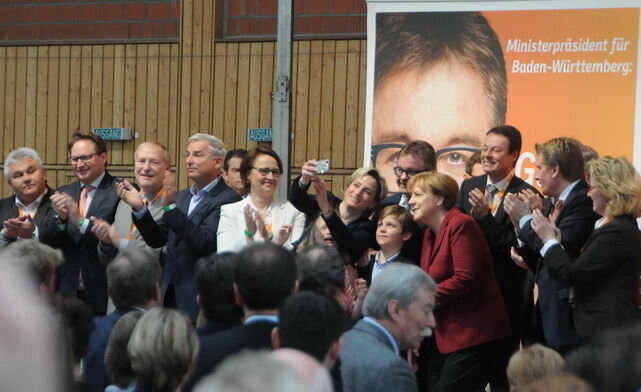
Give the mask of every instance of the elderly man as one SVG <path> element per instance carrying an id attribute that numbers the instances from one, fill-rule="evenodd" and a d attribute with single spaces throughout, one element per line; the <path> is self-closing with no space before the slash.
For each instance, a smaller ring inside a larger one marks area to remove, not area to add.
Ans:
<path id="1" fill-rule="evenodd" d="M 66 234 L 62 248 L 66 261 L 61 267 L 59 292 L 69 295 L 77 295 L 86 300 L 96 316 L 106 314 L 108 300 L 105 267 L 100 261 L 97 253 L 98 239 L 91 230 L 93 223 L 89 217 L 99 218 L 112 223 L 119 200 L 113 185 L 115 178 L 107 172 L 107 149 L 105 141 L 97 135 L 75 133 L 68 145 L 70 167 L 79 180 L 71 184 L 60 187 L 59 192 L 51 196 L 52 205 L 60 219 L 62 228 Z"/>
<path id="2" fill-rule="evenodd" d="M 344 335 L 344 343 L 341 353 L 343 390 L 347 392 L 356 391 L 418 391 L 416 379 L 407 361 L 399 356 L 401 350 L 418 349 L 423 338 L 431 334 L 430 329 L 436 325 L 433 313 L 435 302 L 436 284 L 423 270 L 413 265 L 399 263 L 388 266 L 372 284 L 366 297 L 363 310 L 366 316 Z"/>
<path id="3" fill-rule="evenodd" d="M 138 209 L 142 208 L 143 204 L 147 202 L 147 207 L 154 220 L 159 221 L 164 213 L 162 201 L 163 185 L 166 173 L 171 169 L 171 156 L 164 146 L 156 142 L 144 142 L 137 147 L 134 156 L 134 170 L 136 178 L 136 182 L 140 187 L 138 194 Z M 92 230 L 101 241 L 98 252 L 103 262 L 107 262 L 115 256 L 115 254 L 134 247 L 148 248 L 158 261 L 160 259 L 161 248 L 154 249 L 147 246 L 137 228 L 132 222 L 132 206 L 121 200 L 118 206 L 113 225 L 101 219 L 94 219 L 94 224 Z M 121 192 L 133 189 L 131 184 L 126 181 L 117 187 Z M 104 244 L 112 244 L 114 247 L 105 247 Z"/>
<path id="4" fill-rule="evenodd" d="M 54 247 L 59 246 L 59 236 L 57 232 L 56 214 L 51 204 L 50 198 L 54 191 L 47 187 L 46 176 L 41 159 L 36 151 L 30 148 L 22 147 L 10 152 L 4 163 L 4 175 L 15 194 L 0 201 L 0 218 L 3 227 L 0 232 L 0 245 L 3 246 L 18 239 L 35 238 L 46 244 Z"/>
<path id="5" fill-rule="evenodd" d="M 164 192 L 161 198 L 165 213 L 160 221 L 156 222 L 148 206 L 148 202 L 140 204 L 140 195 L 135 189 L 124 186 L 119 187 L 120 197 L 133 207 L 133 221 L 148 246 L 157 248 L 167 245 L 167 255 L 163 271 L 162 290 L 163 302 L 165 306 L 178 308 L 196 320 L 198 309 L 196 298 L 197 292 L 194 280 L 194 265 L 199 258 L 209 255 L 217 250 L 217 232 L 220 215 L 220 207 L 225 204 L 239 201 L 241 196 L 226 185 L 220 175 L 226 151 L 223 142 L 214 136 L 206 134 L 195 134 L 188 139 L 187 149 L 185 158 L 188 176 L 194 183 L 190 188 L 177 192 L 174 176 L 166 171 L 163 186 Z"/>

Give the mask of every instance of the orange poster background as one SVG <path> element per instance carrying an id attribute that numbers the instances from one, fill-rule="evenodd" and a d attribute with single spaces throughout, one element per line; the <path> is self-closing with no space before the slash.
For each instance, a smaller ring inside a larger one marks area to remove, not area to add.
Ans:
<path id="1" fill-rule="evenodd" d="M 519 128 L 523 134 L 523 152 L 533 152 L 535 143 L 559 136 L 571 136 L 594 148 L 602 155 L 625 156 L 632 159 L 636 86 L 639 8 L 617 9 L 502 11 L 482 12 L 498 35 L 505 55 L 508 83 L 508 105 L 506 122 Z M 531 53 L 508 52 L 508 39 L 555 41 L 563 41 L 568 38 L 612 41 L 615 36 L 629 42 L 627 50 L 612 54 L 600 52 Z M 526 74 L 512 73 L 515 59 L 525 64 L 531 61 L 551 63 L 554 59 L 584 60 L 590 62 L 633 62 L 632 72 L 625 76 L 618 73 L 537 73 Z M 522 157 L 523 168 L 518 174 L 531 183 L 532 164 L 529 153 Z"/>

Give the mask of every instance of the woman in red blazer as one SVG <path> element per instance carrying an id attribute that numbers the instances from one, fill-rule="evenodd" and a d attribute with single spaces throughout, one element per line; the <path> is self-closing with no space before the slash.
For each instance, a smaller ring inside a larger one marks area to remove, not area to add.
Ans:
<path id="1" fill-rule="evenodd" d="M 455 206 L 459 187 L 454 179 L 444 174 L 433 172 L 424 172 L 411 178 L 408 185 L 411 196 L 409 203 L 415 221 L 426 224 L 428 228 L 424 234 L 421 262 L 421 266 L 438 284 L 436 297 L 434 341 L 429 344 L 427 366 L 429 391 L 469 391 L 483 389 L 494 372 L 497 361 L 494 357 L 505 344 L 504 339 L 510 336 L 511 330 L 504 302 L 496 281 L 490 252 L 482 231 L 474 220 Z"/>

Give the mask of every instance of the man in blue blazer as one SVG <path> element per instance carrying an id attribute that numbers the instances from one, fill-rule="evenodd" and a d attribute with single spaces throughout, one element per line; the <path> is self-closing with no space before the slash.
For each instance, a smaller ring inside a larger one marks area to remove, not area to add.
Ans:
<path id="1" fill-rule="evenodd" d="M 51 197 L 52 204 L 60 220 L 60 227 L 66 234 L 62 248 L 66 262 L 61 266 L 59 290 L 62 294 L 77 295 L 85 298 L 95 315 L 104 315 L 107 310 L 107 283 L 104 265 L 99 260 L 97 248 L 99 241 L 92 231 L 93 222 L 90 217 L 99 218 L 112 224 L 119 200 L 113 184 L 115 178 L 106 171 L 107 161 L 107 150 L 105 141 L 97 135 L 75 133 L 68 146 L 70 167 L 79 180 L 71 184 L 63 186 Z"/>
<path id="2" fill-rule="evenodd" d="M 380 391 L 413 392 L 418 390 L 415 377 L 407 361 L 399 355 L 401 350 L 418 349 L 424 337 L 431 335 L 431 330 L 436 324 L 433 313 L 435 302 L 436 285 L 432 279 L 418 267 L 410 264 L 394 263 L 383 270 L 371 286 L 366 297 L 363 311 L 366 316 L 343 336 L 344 342 L 340 355 L 343 390 L 347 392 L 368 391 Z"/>
<path id="3" fill-rule="evenodd" d="M 166 172 L 162 199 L 165 212 L 161 220 L 156 222 L 146 205 L 141 206 L 136 203 L 131 203 L 133 210 L 133 221 L 148 246 L 158 248 L 167 245 L 167 255 L 163 271 L 162 288 L 162 298 L 165 306 L 177 308 L 187 314 L 195 321 L 198 313 L 198 307 L 196 299 L 197 292 L 194 280 L 194 267 L 198 259 L 216 252 L 217 248 L 217 232 L 220 216 L 220 209 L 222 205 L 239 201 L 242 196 L 227 186 L 220 175 L 226 150 L 222 141 L 211 135 L 198 133 L 190 137 L 187 142 L 186 162 L 188 178 L 194 181 L 194 185 L 177 193 L 174 177 L 170 172 Z M 140 200 L 138 193 L 133 188 L 122 191 L 121 196 L 127 202 Z"/>
<path id="4" fill-rule="evenodd" d="M 593 210 L 592 200 L 587 196 L 588 186 L 584 178 L 584 164 L 580 142 L 574 139 L 561 137 L 536 145 L 536 178 L 539 182 L 543 193 L 547 196 L 542 205 L 543 214 L 551 219 L 561 232 L 561 245 L 572 258 L 578 257 L 581 249 L 594 228 L 594 223 L 599 217 Z M 551 275 L 548 268 L 541 260 L 541 253 L 545 253 L 544 245 L 531 227 L 531 215 L 532 207 L 526 199 L 509 193 L 504 200 L 505 209 L 511 219 L 519 229 L 519 238 L 522 246 L 519 250 L 532 274 L 533 282 L 537 284 L 539 292 L 534 315 L 541 318 L 535 318 L 530 338 L 534 341 L 543 339 L 543 343 L 564 353 L 581 342 L 576 332 L 571 316 L 572 288 L 565 282 Z"/>

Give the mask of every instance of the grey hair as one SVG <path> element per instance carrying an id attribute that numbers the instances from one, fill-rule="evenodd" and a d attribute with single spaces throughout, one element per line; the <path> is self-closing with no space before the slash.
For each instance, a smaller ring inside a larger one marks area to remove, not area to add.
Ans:
<path id="1" fill-rule="evenodd" d="M 26 158 L 30 158 L 36 161 L 40 167 L 43 167 L 43 163 L 38 153 L 34 149 L 27 147 L 20 147 L 10 152 L 5 160 L 4 165 L 4 175 L 6 179 L 9 179 L 9 166 L 21 160 Z"/>
<path id="2" fill-rule="evenodd" d="M 256 351 L 246 350 L 231 356 L 220 365 L 213 374 L 208 376 L 195 386 L 194 392 L 234 392 L 257 391 L 301 392 L 309 391 L 309 387 L 304 381 L 290 366 L 275 358 L 268 351 Z M 252 369 L 248 374 L 247 369 Z"/>
<path id="3" fill-rule="evenodd" d="M 398 300 L 402 308 L 407 308 L 416 297 L 417 292 L 420 288 L 425 286 L 428 290 L 432 292 L 436 291 L 436 284 L 432 278 L 420 268 L 411 264 L 399 263 L 395 263 L 383 269 L 372 284 L 366 296 L 363 309 L 363 313 L 367 316 L 377 319 L 389 319 L 387 308 L 388 303 L 392 300 Z"/>
<path id="4" fill-rule="evenodd" d="M 134 153 L 134 158 L 137 159 L 137 156 L 140 150 L 144 147 L 151 146 L 155 146 L 161 149 L 164 162 L 169 165 L 171 166 L 172 162 L 171 155 L 167 149 L 164 145 L 155 141 L 146 141 L 142 143 L 141 143 L 136 149 Z"/>
<path id="5" fill-rule="evenodd" d="M 139 387 L 155 390 L 174 390 L 184 381 L 195 361 L 199 348 L 199 342 L 190 320 L 176 309 L 155 308 L 145 312 L 135 326 L 127 346 L 132 368 L 136 376 L 136 382 Z"/>
<path id="6" fill-rule="evenodd" d="M 189 137 L 187 141 L 188 144 L 197 141 L 207 141 L 210 145 L 210 152 L 213 157 L 219 156 L 224 158 L 227 152 L 227 151 L 222 140 L 212 135 L 200 133 L 198 133 Z"/>

